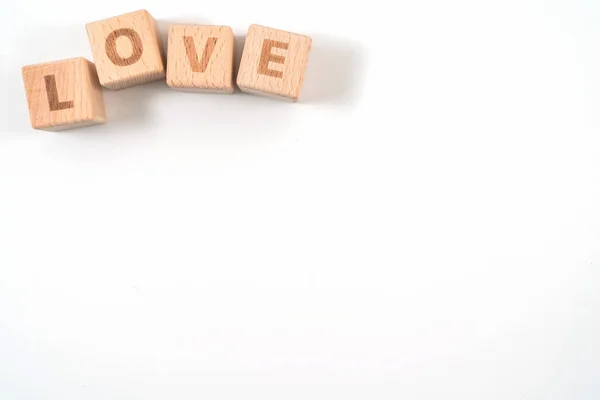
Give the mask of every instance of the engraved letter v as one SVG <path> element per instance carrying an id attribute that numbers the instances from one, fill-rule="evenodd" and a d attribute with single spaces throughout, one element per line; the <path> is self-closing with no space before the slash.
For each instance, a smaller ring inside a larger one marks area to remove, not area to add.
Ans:
<path id="1" fill-rule="evenodd" d="M 191 68 L 193 72 L 199 72 L 203 73 L 206 69 L 210 58 L 217 42 L 217 38 L 211 37 L 208 38 L 202 57 L 202 59 L 198 62 L 198 57 L 195 46 L 193 37 L 187 36 L 183 36 L 187 56 L 189 60 Z"/>

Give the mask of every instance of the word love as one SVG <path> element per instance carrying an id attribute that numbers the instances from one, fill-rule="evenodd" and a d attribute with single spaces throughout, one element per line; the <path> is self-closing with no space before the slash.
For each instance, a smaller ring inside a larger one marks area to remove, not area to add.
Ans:
<path id="1" fill-rule="evenodd" d="M 232 28 L 225 26 L 193 25 L 172 25 L 168 32 L 166 66 L 154 18 L 145 9 L 115 17 L 87 24 L 86 28 L 94 59 L 94 64 L 82 57 L 26 66 L 22 70 L 32 129 L 56 131 L 107 122 L 102 95 L 102 87 L 113 90 L 118 90 L 152 81 L 166 79 L 166 83 L 173 89 L 188 90 L 210 93 L 233 93 L 234 46 L 235 42 Z M 293 101 L 297 101 L 301 90 L 312 41 L 306 36 L 252 24 L 248 32 L 242 54 L 236 82 L 242 91 Z"/>

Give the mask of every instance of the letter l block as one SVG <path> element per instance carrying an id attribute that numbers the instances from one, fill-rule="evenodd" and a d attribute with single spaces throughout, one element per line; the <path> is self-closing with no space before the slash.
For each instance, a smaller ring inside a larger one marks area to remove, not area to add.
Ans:
<path id="1" fill-rule="evenodd" d="M 310 37 L 258 25 L 251 25 L 245 43 L 237 76 L 237 83 L 242 91 L 292 101 L 297 101 L 300 95 L 312 42 Z"/>
<path id="2" fill-rule="evenodd" d="M 32 65 L 22 67 L 22 73 L 32 128 L 41 130 L 56 131 L 103 123 L 107 121 L 102 96 L 102 89 L 98 81 L 94 64 L 82 57 Z"/>
<path id="3" fill-rule="evenodd" d="M 86 27 L 89 40 L 101 85 L 109 89 L 117 90 L 165 78 L 165 68 L 162 51 L 154 18 L 145 9 L 134 12 L 90 23 Z"/>

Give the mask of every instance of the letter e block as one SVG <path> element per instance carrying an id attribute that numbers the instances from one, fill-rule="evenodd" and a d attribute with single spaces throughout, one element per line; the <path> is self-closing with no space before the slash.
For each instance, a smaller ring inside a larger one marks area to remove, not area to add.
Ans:
<path id="1" fill-rule="evenodd" d="M 166 82 L 173 89 L 188 90 L 211 93 L 233 93 L 234 36 L 232 28 L 225 26 L 191 25 L 177 24 L 170 27 L 168 35 L 167 68 Z"/>
<path id="2" fill-rule="evenodd" d="M 237 77 L 237 83 L 241 90 L 246 92 L 294 101 L 298 100 L 303 82 L 312 41 L 309 37 L 280 30 L 257 25 L 251 25 L 248 32 Z"/>
<path id="3" fill-rule="evenodd" d="M 102 96 L 102 89 L 98 81 L 94 64 L 83 58 L 74 58 L 63 60 L 33 65 L 23 66 L 22 72 L 32 128 L 41 130 L 56 131 L 97 124 L 106 122 L 105 111 Z"/>
<path id="4" fill-rule="evenodd" d="M 165 78 L 165 71 L 161 47 L 154 18 L 145 10 L 130 13 L 86 24 L 88 36 L 101 85 L 110 89 L 117 90 Z"/>

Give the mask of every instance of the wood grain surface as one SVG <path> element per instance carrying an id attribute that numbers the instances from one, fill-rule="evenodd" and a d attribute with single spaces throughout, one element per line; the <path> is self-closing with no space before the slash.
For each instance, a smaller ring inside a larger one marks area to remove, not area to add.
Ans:
<path id="1" fill-rule="evenodd" d="M 229 26 L 192 25 L 177 24 L 171 26 L 168 33 L 167 68 L 166 80 L 168 85 L 175 89 L 192 90 L 211 93 L 233 93 L 234 89 L 233 82 L 234 43 L 235 43 L 233 31 Z"/>
<path id="2" fill-rule="evenodd" d="M 297 101 L 300 95 L 312 42 L 311 37 L 257 25 L 251 25 L 248 32 L 237 77 L 237 83 L 242 91 L 293 101 Z"/>
<path id="3" fill-rule="evenodd" d="M 145 9 L 134 12 L 90 23 L 86 25 L 89 40 L 101 85 L 110 89 L 117 90 L 165 78 L 165 70 L 163 56 L 154 18 Z"/>
<path id="4" fill-rule="evenodd" d="M 32 129 L 56 131 L 97 124 L 106 122 L 106 118 L 102 95 L 102 89 L 99 83 L 94 64 L 82 57 L 33 65 L 23 66 L 22 71 Z"/>

